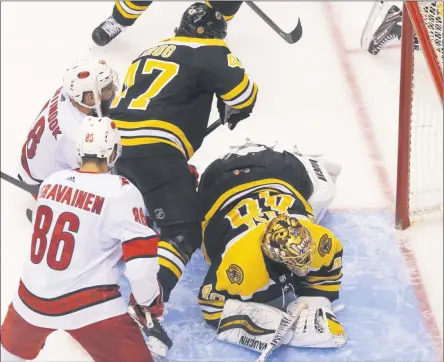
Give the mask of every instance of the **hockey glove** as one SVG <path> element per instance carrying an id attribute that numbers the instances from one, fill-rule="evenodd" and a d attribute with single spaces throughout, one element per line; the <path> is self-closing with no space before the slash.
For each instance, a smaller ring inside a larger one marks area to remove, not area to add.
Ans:
<path id="1" fill-rule="evenodd" d="M 188 167 L 190 172 L 195 178 L 196 183 L 196 187 L 197 189 L 198 185 L 199 174 L 196 167 L 193 165 L 189 164 Z"/>
<path id="2" fill-rule="evenodd" d="M 233 108 L 225 103 L 222 99 L 218 97 L 217 106 L 222 124 L 228 124 L 228 129 L 233 130 L 239 122 L 249 117 L 251 113 L 251 109 L 245 110 L 238 110 Z"/>
<path id="3" fill-rule="evenodd" d="M 173 344 L 167 333 L 162 326 L 157 318 L 163 314 L 164 308 L 162 300 L 162 291 L 150 306 L 142 306 L 138 304 L 132 294 L 130 296 L 130 301 L 128 311 L 130 315 L 138 325 L 147 338 L 147 344 L 150 351 L 154 354 L 162 358 L 166 357 L 167 351 L 171 348 Z M 161 287 L 159 286 L 161 291 Z"/>
<path id="4" fill-rule="evenodd" d="M 134 308 L 134 309 L 141 321 L 146 322 L 146 314 L 148 313 L 152 316 L 158 318 L 162 316 L 164 311 L 163 296 L 162 288 L 159 283 L 159 294 L 149 306 L 139 305 L 131 292 L 130 298 L 129 305 Z"/>
<path id="5" fill-rule="evenodd" d="M 344 346 L 347 340 L 347 335 L 343 327 L 338 320 L 332 309 L 331 303 L 326 297 L 307 297 L 303 296 L 298 298 L 295 302 L 290 303 L 287 308 L 287 313 L 298 318 L 292 329 L 293 334 L 287 344 L 294 347 L 319 348 L 338 348 Z M 301 310 L 297 309 L 300 304 L 308 305 L 306 309 Z"/>

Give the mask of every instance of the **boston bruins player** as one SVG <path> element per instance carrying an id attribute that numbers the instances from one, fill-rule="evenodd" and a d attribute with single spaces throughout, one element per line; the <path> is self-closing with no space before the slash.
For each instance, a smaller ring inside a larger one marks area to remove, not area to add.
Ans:
<path id="1" fill-rule="evenodd" d="M 337 164 L 316 158 L 275 151 L 268 147 L 252 144 L 213 162 L 203 173 L 199 186 L 199 195 L 202 201 L 205 214 L 203 226 L 204 237 L 202 250 L 210 267 L 199 293 L 199 301 L 205 320 L 217 328 L 217 338 L 258 351 L 264 350 L 280 330 L 281 324 L 290 320 L 290 316 L 299 318 L 281 342 L 291 346 L 325 348 L 343 346 L 346 342 L 346 333 L 332 311 L 331 303 L 338 298 L 342 275 L 342 245 L 331 231 L 317 224 L 335 195 L 335 181 L 341 170 Z M 288 306 L 286 313 L 265 304 L 281 296 L 291 288 L 299 298 Z"/>
<path id="2" fill-rule="evenodd" d="M 139 17 L 146 11 L 153 1 L 116 1 L 111 16 L 104 21 L 93 31 L 92 36 L 95 43 L 100 46 L 105 46 L 121 33 L 126 27 L 132 26 Z M 232 19 L 240 8 L 242 1 L 208 1 L 204 3 L 222 13 L 226 21 L 228 21 Z"/>
<path id="3" fill-rule="evenodd" d="M 189 171 L 187 162 L 200 147 L 204 139 L 214 95 L 218 97 L 218 108 L 222 120 L 232 130 L 239 121 L 249 117 L 255 104 L 258 88 L 249 78 L 242 65 L 229 49 L 223 40 L 226 35 L 226 22 L 221 13 L 202 3 L 195 3 L 186 10 L 174 37 L 163 41 L 145 51 L 131 63 L 125 78 L 122 93 L 115 98 L 111 107 L 111 118 L 115 120 L 122 137 L 123 153 L 116 166 L 118 172 L 132 181 L 142 193 L 147 209 L 161 230 L 161 241 L 159 245 L 160 280 L 164 293 L 164 301 L 168 300 L 171 291 L 181 276 L 186 264 L 193 253 L 201 245 L 202 237 L 201 223 L 203 216 L 199 199 L 197 195 L 195 178 Z"/>

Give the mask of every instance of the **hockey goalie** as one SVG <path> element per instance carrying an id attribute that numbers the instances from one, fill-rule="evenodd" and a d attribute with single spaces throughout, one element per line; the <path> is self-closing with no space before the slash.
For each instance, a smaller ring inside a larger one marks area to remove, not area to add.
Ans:
<path id="1" fill-rule="evenodd" d="M 336 193 L 335 180 L 342 170 L 339 164 L 317 157 L 310 157 L 274 149 L 266 146 L 248 143 L 209 165 L 202 175 L 198 190 L 205 212 L 205 220 L 203 224 L 203 254 L 211 266 L 200 289 L 198 302 L 206 322 L 217 328 L 217 339 L 242 346 L 260 352 L 272 345 L 277 346 L 284 344 L 295 347 L 336 348 L 345 345 L 347 338 L 345 331 L 333 312 L 332 302 L 338 299 L 342 275 L 342 245 L 332 232 L 318 224 Z M 288 291 L 292 291 L 298 298 L 289 304 L 285 312 L 266 304 L 284 295 Z"/>

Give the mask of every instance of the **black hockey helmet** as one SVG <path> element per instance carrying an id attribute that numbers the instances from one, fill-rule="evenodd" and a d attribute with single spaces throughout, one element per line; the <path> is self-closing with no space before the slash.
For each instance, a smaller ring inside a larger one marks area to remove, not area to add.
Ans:
<path id="1" fill-rule="evenodd" d="M 200 38 L 205 38 L 224 39 L 227 34 L 227 23 L 222 14 L 218 11 L 203 3 L 195 3 L 186 10 L 183 15 L 179 26 L 175 30 L 175 34 L 178 36 L 184 36 Z"/>

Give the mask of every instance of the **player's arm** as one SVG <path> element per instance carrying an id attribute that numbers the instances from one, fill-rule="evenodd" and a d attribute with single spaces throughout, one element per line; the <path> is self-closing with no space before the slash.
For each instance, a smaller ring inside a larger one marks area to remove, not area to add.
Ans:
<path id="1" fill-rule="evenodd" d="M 138 305 L 150 306 L 159 294 L 159 288 L 157 278 L 159 267 L 157 255 L 157 250 L 159 238 L 157 234 L 146 225 L 143 212 L 144 208 L 144 204 L 142 196 L 135 186 L 130 183 L 125 179 L 121 178 L 123 191 L 117 198 L 112 200 L 107 210 L 107 222 L 104 227 L 111 237 L 120 241 L 122 245 L 123 258 L 126 265 L 125 274 L 129 281 L 131 286 L 131 291 Z"/>
<path id="2" fill-rule="evenodd" d="M 255 104 L 257 98 L 258 88 L 257 84 L 249 77 L 240 61 L 231 52 L 226 46 L 211 46 L 199 48 L 200 54 L 200 61 L 204 63 L 205 74 L 202 78 L 203 86 L 217 95 L 218 99 L 218 108 L 222 121 L 229 124 L 230 129 L 234 128 L 238 122 L 250 116 Z"/>
<path id="3" fill-rule="evenodd" d="M 310 272 L 302 283 L 302 288 L 299 293 L 300 296 L 309 296 L 326 297 L 331 303 L 339 298 L 339 293 L 342 277 L 342 260 L 343 250 L 341 242 L 335 237 L 331 231 L 316 224 L 316 230 L 313 234 L 317 238 L 316 242 L 317 248 L 313 262 L 317 271 Z"/>

